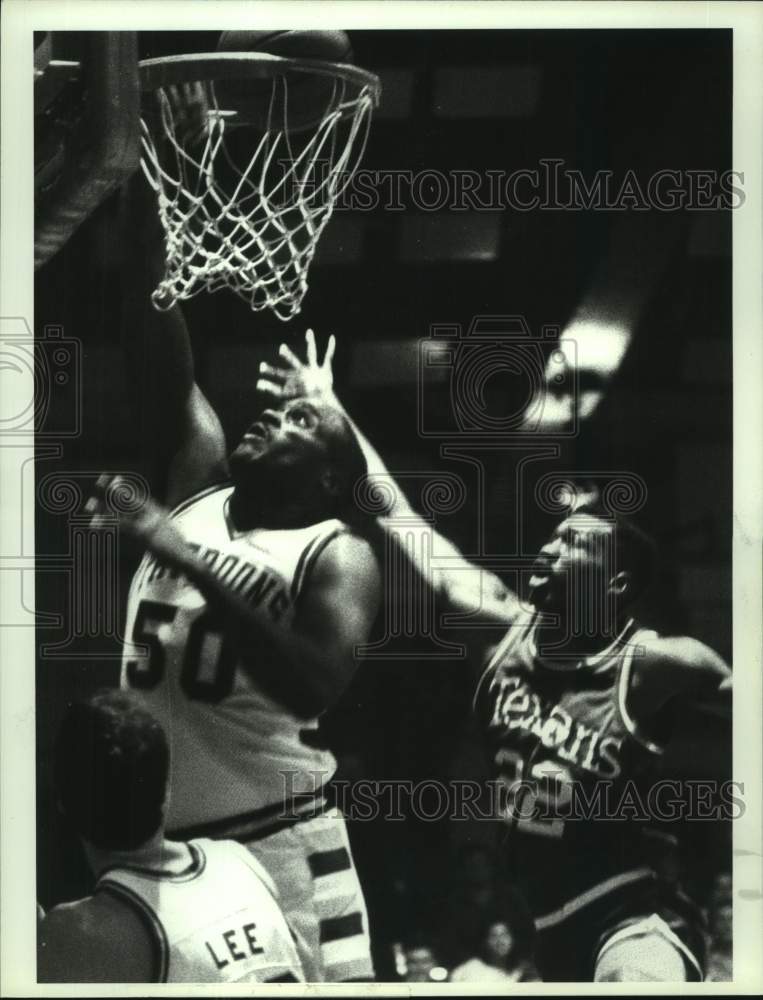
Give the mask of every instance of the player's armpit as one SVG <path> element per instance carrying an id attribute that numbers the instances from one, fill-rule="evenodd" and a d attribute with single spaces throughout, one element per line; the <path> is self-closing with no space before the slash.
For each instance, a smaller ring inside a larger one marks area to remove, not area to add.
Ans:
<path id="1" fill-rule="evenodd" d="M 155 947 L 140 917 L 120 901 L 96 897 L 54 907 L 38 925 L 38 981 L 48 983 L 111 983 L 155 981 Z"/>

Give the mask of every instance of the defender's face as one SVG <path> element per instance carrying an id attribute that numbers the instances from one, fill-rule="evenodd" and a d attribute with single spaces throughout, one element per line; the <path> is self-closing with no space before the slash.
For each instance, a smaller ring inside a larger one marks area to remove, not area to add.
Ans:
<path id="1" fill-rule="evenodd" d="M 614 526 L 590 514 L 574 514 L 559 524 L 537 558 L 529 584 L 531 600 L 538 609 L 561 612 L 570 607 L 568 597 L 573 596 L 576 601 L 604 600 L 615 571 L 613 563 L 614 543 Z"/>
<path id="2" fill-rule="evenodd" d="M 230 457 L 230 463 L 234 481 L 245 480 L 250 472 L 260 474 L 266 467 L 269 471 L 302 469 L 306 472 L 310 469 L 317 469 L 327 461 L 327 450 L 323 430 L 324 418 L 321 409 L 307 399 L 296 399 L 291 401 L 281 410 L 266 409 L 255 422 L 250 425 Z"/>

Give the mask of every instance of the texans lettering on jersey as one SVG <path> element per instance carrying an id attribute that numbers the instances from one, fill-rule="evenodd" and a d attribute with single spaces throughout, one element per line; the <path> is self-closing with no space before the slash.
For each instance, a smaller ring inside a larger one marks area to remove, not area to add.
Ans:
<path id="1" fill-rule="evenodd" d="M 238 818 L 250 820 L 263 813 L 275 819 L 285 799 L 305 801 L 335 773 L 335 759 L 316 745 L 317 720 L 305 723 L 266 695 L 256 684 L 256 650 L 250 651 L 253 668 L 244 669 L 235 648 L 201 594 L 185 577 L 146 555 L 134 578 L 129 597 L 121 685 L 137 690 L 168 733 L 171 749 L 171 791 L 168 830 L 204 830 L 208 824 Z M 195 551 L 206 560 L 224 583 L 279 629 L 290 631 L 313 565 L 328 543 L 347 528 L 335 519 L 300 529 L 236 531 L 227 513 L 232 486 L 216 486 L 188 500 L 173 512 L 173 520 Z"/>
<path id="2" fill-rule="evenodd" d="M 609 648 L 569 670 L 551 670 L 537 655 L 535 644 L 536 618 L 530 615 L 509 631 L 484 673 L 475 696 L 475 707 L 496 769 L 497 809 L 508 830 L 507 855 L 537 917 L 555 911 L 595 886 L 617 883 L 618 877 L 648 864 L 642 826 L 612 814 L 629 784 L 644 782 L 662 749 L 645 737 L 627 711 L 627 694 L 633 658 L 645 633 L 630 622 Z"/>
<path id="3" fill-rule="evenodd" d="M 554 750 L 559 759 L 600 777 L 615 778 L 621 773 L 619 753 L 623 738 L 605 734 L 603 730 L 584 725 L 560 704 L 546 704 L 520 675 L 496 677 L 489 685 L 494 708 L 489 728 L 508 731 L 517 730 L 517 735 L 524 733 L 540 741 L 543 747 Z"/>

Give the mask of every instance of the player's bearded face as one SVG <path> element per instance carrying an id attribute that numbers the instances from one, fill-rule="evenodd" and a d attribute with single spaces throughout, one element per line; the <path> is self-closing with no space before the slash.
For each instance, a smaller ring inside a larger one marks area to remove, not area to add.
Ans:
<path id="1" fill-rule="evenodd" d="M 282 410 L 267 409 L 248 427 L 230 458 L 231 472 L 235 485 L 245 487 L 250 485 L 260 490 L 267 486 L 266 478 L 283 489 L 291 486 L 307 488 L 312 478 L 318 478 L 326 463 L 326 447 L 320 432 L 321 422 L 320 411 L 306 400 L 293 400 Z"/>

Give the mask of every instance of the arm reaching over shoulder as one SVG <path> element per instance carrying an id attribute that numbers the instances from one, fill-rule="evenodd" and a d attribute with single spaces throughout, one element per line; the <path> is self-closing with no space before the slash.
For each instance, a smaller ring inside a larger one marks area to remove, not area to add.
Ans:
<path id="1" fill-rule="evenodd" d="M 212 611 L 222 619 L 224 631 L 235 641 L 243 665 L 265 692 L 301 718 L 313 719 L 339 698 L 354 672 L 357 663 L 356 648 L 366 643 L 379 606 L 380 583 L 377 565 L 368 542 L 351 534 L 341 534 L 330 541 L 319 557 L 299 601 L 292 631 L 285 632 L 257 612 L 212 569 L 193 549 L 188 538 L 181 533 L 165 508 L 149 500 L 139 511 L 120 516 L 120 529 L 155 556 L 159 562 L 183 575 L 202 592 Z M 102 509 L 97 495 L 89 504 L 93 514 L 92 527 L 100 528 Z M 109 483 L 100 480 L 98 490 L 105 493 Z"/>
<path id="2" fill-rule="evenodd" d="M 432 549 L 436 554 L 433 563 L 420 558 L 422 547 L 417 545 L 405 550 L 406 556 L 413 561 L 414 569 L 434 591 L 444 612 L 469 617 L 470 625 L 507 626 L 515 620 L 520 609 L 518 599 L 495 574 L 471 563 L 454 544 L 437 532 L 414 510 L 400 487 L 395 484 L 394 499 L 386 512 L 376 518 L 376 527 L 397 540 L 400 518 L 404 518 L 406 534 L 432 535 Z M 334 392 L 332 365 L 336 344 L 333 334 L 329 339 L 323 362 L 319 362 L 313 330 L 308 330 L 306 336 L 306 361 L 302 362 L 284 343 L 279 350 L 284 364 L 278 368 L 263 363 L 257 388 L 282 401 L 299 396 L 319 395 L 323 403 L 333 406 L 345 416 L 353 430 L 365 457 L 370 481 L 389 487 L 391 476 L 382 458 L 348 414 Z M 471 626 L 466 637 L 475 643 L 479 641 Z"/>

